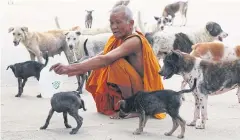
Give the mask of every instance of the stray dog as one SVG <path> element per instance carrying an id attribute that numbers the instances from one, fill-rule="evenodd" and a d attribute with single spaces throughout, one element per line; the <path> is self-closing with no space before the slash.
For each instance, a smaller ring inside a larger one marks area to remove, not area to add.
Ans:
<path id="1" fill-rule="evenodd" d="M 13 65 L 9 65 L 6 70 L 8 70 L 10 67 L 12 70 L 12 71 L 17 79 L 18 79 L 18 94 L 14 96 L 16 97 L 20 97 L 22 95 L 24 86 L 27 81 L 28 78 L 34 76 L 39 82 L 41 70 L 47 65 L 48 61 L 48 55 L 46 52 L 46 59 L 45 64 L 40 63 L 36 61 L 28 61 L 20 63 L 17 63 Z M 41 94 L 37 96 L 37 97 L 41 97 Z"/>
<path id="2" fill-rule="evenodd" d="M 85 17 L 85 27 L 87 28 L 91 28 L 92 26 L 93 17 L 92 16 L 92 12 L 95 10 L 89 10 L 91 11 L 85 10 L 87 13 L 87 15 Z"/>
<path id="3" fill-rule="evenodd" d="M 185 26 L 187 21 L 187 17 L 186 16 L 188 8 L 188 1 L 184 2 L 185 1 L 180 1 L 170 4 L 166 5 L 163 11 L 162 16 L 162 17 L 167 19 L 167 22 L 171 25 L 173 25 L 174 20 L 175 16 L 175 15 L 178 11 L 181 15 L 182 17 L 182 25 Z M 159 19 L 158 23 L 160 25 L 161 25 L 161 21 Z M 162 18 L 158 18 L 160 19 Z"/>
<path id="4" fill-rule="evenodd" d="M 159 59 L 164 58 L 167 53 L 171 52 L 171 50 L 179 50 L 186 53 L 191 53 L 193 44 L 204 42 L 211 42 L 215 40 L 217 40 L 221 41 L 228 36 L 228 34 L 222 30 L 221 26 L 218 23 L 214 22 L 208 22 L 205 26 L 204 28 L 198 30 L 192 31 L 182 32 L 172 33 L 158 32 L 160 31 L 150 33 L 146 33 L 145 35 L 149 42 L 152 46 L 154 52 L 158 58 Z"/>
<path id="5" fill-rule="evenodd" d="M 192 47 L 192 51 L 190 54 L 193 56 L 198 57 L 205 60 L 218 61 L 226 61 L 238 59 L 240 58 L 240 45 L 234 46 L 236 47 L 230 47 L 223 44 L 225 43 L 219 42 L 205 42 L 201 43 L 198 43 L 193 45 Z"/>
<path id="6" fill-rule="evenodd" d="M 160 72 L 164 79 L 170 79 L 174 74 L 178 74 L 182 76 L 185 81 L 191 86 L 194 78 L 198 78 L 197 84 L 197 88 L 193 92 L 195 100 L 195 105 L 194 118 L 192 122 L 187 125 L 191 126 L 196 126 L 197 129 L 205 129 L 205 126 L 207 118 L 207 101 L 209 95 L 216 95 L 227 92 L 236 88 L 238 88 L 237 93 L 238 97 L 238 101 L 240 104 L 240 59 L 232 61 L 228 61 L 214 62 L 203 60 L 182 52 L 178 51 L 172 51 L 171 53 L 167 54 L 163 62 L 164 64 Z M 196 123 L 199 118 L 200 120 L 197 125 Z M 200 112 L 201 114 L 201 120 L 200 117 Z"/>
<path id="7" fill-rule="evenodd" d="M 192 88 L 188 90 L 182 90 L 178 92 L 171 90 L 161 90 L 150 92 L 143 92 L 141 91 L 132 96 L 127 99 L 119 101 L 120 105 L 120 112 L 128 113 L 132 111 L 136 111 L 139 115 L 139 126 L 133 134 L 138 135 L 142 133 L 148 119 L 148 118 L 160 113 L 166 112 L 167 113 L 171 116 L 173 122 L 173 126 L 171 130 L 169 132 L 165 133 L 166 136 L 170 136 L 176 130 L 179 125 L 181 126 L 181 134 L 177 136 L 179 137 L 177 138 L 182 138 L 184 137 L 185 129 L 185 120 L 182 119 L 179 114 L 179 110 L 181 105 L 181 94 L 184 93 L 191 92 L 195 89 L 197 80 L 195 78 Z"/>
<path id="8" fill-rule="evenodd" d="M 171 17 L 170 16 L 166 17 L 160 17 L 154 16 L 154 18 L 157 22 L 157 28 L 161 30 L 164 30 L 165 26 L 170 25 L 171 19 Z"/>
<path id="9" fill-rule="evenodd" d="M 80 62 L 84 59 L 90 58 L 95 56 L 103 51 L 104 47 L 108 40 L 112 35 L 112 33 L 107 33 L 95 35 L 82 35 L 80 31 L 70 31 L 65 34 L 66 36 L 66 41 L 69 48 L 72 53 L 73 53 L 75 63 L 76 62 Z M 77 75 L 78 84 L 78 88 L 77 90 L 81 93 L 82 93 L 82 89 L 84 84 L 84 82 L 87 78 L 86 75 L 80 75 L 80 77 L 78 76 Z M 88 75 L 90 73 L 89 71 Z M 81 78 L 81 81 L 80 79 Z"/>
<path id="10" fill-rule="evenodd" d="M 84 100 L 82 98 L 81 100 L 80 94 L 79 94 L 75 91 L 69 92 L 69 91 L 67 92 L 63 92 L 55 93 L 51 99 L 51 107 L 52 107 L 49 112 L 48 116 L 45 123 L 40 129 L 46 129 L 48 126 L 51 118 L 54 112 L 55 111 L 59 113 L 63 113 L 64 123 L 66 128 L 71 128 L 71 125 L 68 124 L 67 113 L 73 117 L 76 121 L 77 123 L 77 127 L 72 129 L 73 130 L 69 133 L 72 134 L 76 134 L 81 126 L 82 126 L 83 120 L 83 119 L 80 115 L 79 117 L 78 110 L 82 108 L 83 108 L 84 111 L 86 111 L 85 106 Z"/>
<path id="11" fill-rule="evenodd" d="M 43 63 L 42 54 L 44 52 L 48 51 L 48 55 L 54 57 L 54 55 L 61 54 L 61 52 L 64 52 L 66 56 L 68 61 L 71 61 L 72 56 L 69 52 L 65 39 L 65 32 L 70 31 L 68 30 L 51 30 L 44 32 L 35 32 L 29 31 L 28 27 L 10 27 L 8 31 L 9 33 L 12 32 L 13 38 L 13 42 L 14 46 L 18 46 L 20 42 L 25 46 L 28 51 L 30 55 L 30 58 L 32 61 L 36 59 L 34 58 L 37 57 L 38 62 Z"/>

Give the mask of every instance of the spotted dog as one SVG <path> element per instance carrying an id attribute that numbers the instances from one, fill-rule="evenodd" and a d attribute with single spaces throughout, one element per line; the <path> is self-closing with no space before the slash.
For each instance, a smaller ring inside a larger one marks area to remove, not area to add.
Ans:
<path id="1" fill-rule="evenodd" d="M 240 59 L 229 61 L 214 62 L 203 60 L 199 58 L 194 57 L 189 54 L 178 51 L 173 51 L 167 54 L 163 62 L 164 64 L 160 72 L 160 74 L 166 79 L 171 78 L 174 74 L 178 74 L 182 76 L 187 83 L 192 87 L 194 78 L 197 78 L 197 86 L 193 92 L 195 100 L 195 106 L 194 117 L 192 122 L 187 125 L 194 126 L 198 129 L 205 129 L 205 126 L 207 118 L 207 103 L 209 95 L 216 95 L 224 93 L 237 88 L 238 101 L 240 104 Z M 201 118 L 199 117 L 201 112 Z M 197 122 L 198 118 L 200 121 Z"/>
<path id="2" fill-rule="evenodd" d="M 221 41 L 228 36 L 228 34 L 222 30 L 221 26 L 218 23 L 214 22 L 208 22 L 204 27 L 197 30 L 189 31 L 175 32 L 171 33 L 156 31 L 157 32 L 146 33 L 145 35 L 149 42 L 152 46 L 155 54 L 157 55 L 158 59 L 164 58 L 166 54 L 172 50 L 179 50 L 186 53 L 190 53 L 192 50 L 192 45 L 197 43 L 206 42 L 211 42 L 215 40 L 217 40 Z"/>

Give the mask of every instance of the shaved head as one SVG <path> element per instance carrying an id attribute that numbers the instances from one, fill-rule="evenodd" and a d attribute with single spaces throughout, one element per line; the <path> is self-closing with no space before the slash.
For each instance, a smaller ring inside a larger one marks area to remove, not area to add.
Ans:
<path id="1" fill-rule="evenodd" d="M 127 6 L 123 5 L 120 5 L 112 9 L 111 14 L 122 12 L 125 14 L 125 17 L 127 21 L 133 20 L 133 16 L 132 12 Z"/>

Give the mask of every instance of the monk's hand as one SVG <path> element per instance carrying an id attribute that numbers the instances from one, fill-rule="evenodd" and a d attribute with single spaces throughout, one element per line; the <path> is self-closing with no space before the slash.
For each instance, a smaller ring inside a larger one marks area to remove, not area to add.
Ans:
<path id="1" fill-rule="evenodd" d="M 54 70 L 55 73 L 60 75 L 65 74 L 67 74 L 69 72 L 70 68 L 69 64 L 68 66 L 66 65 L 60 64 L 62 63 L 58 63 L 52 66 L 51 67 L 49 71 L 50 71 Z"/>

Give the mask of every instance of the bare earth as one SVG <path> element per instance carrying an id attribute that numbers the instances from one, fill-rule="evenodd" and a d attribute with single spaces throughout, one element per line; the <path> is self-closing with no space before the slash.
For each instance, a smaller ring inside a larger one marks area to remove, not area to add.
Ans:
<path id="1" fill-rule="evenodd" d="M 176 140 L 180 130 L 179 128 L 171 137 L 164 136 L 164 132 L 169 131 L 173 125 L 170 116 L 163 120 L 157 120 L 153 119 L 149 120 L 143 134 L 137 137 L 131 133 L 138 127 L 138 118 L 123 120 L 112 120 L 107 117 L 96 112 L 95 104 L 91 95 L 86 90 L 81 97 L 85 100 L 87 111 L 79 110 L 79 113 L 84 119 L 82 127 L 76 135 L 69 135 L 70 129 L 65 129 L 62 114 L 55 113 L 52 118 L 48 128 L 45 130 L 38 130 L 45 123 L 50 107 L 50 98 L 44 98 L 40 99 L 35 97 L 39 92 L 38 85 L 36 79 L 31 78 L 27 83 L 21 98 L 15 98 L 14 96 L 17 92 L 17 81 L 10 70 L 6 72 L 6 67 L 13 63 L 25 61 L 30 59 L 26 50 L 23 45 L 13 46 L 11 34 L 7 33 L 8 28 L 12 26 L 28 26 L 29 30 L 42 31 L 50 29 L 55 29 L 54 18 L 55 15 L 59 16 L 61 28 L 69 28 L 76 25 L 83 27 L 84 21 L 85 9 L 95 9 L 93 14 L 94 18 L 93 27 L 100 27 L 108 24 L 108 11 L 116 0 L 105 0 L 101 1 L 95 0 L 73 0 L 67 3 L 62 0 L 58 3 L 56 0 L 31 2 L 30 0 L 15 0 L 16 5 L 6 5 L 7 1 L 1 2 L 0 6 L 4 6 L 5 12 L 1 12 L 0 30 L 1 58 L 1 140 L 64 140 L 66 139 L 77 140 L 81 139 L 86 140 L 141 140 L 149 139 L 154 140 L 160 139 L 165 140 Z M 186 127 L 185 140 L 236 140 L 240 138 L 240 105 L 237 101 L 236 90 L 233 90 L 225 94 L 209 97 L 208 108 L 208 120 L 205 130 L 198 130 L 193 127 Z M 188 22 L 188 26 L 200 26 L 210 20 L 220 23 L 225 31 L 229 33 L 229 37 L 225 41 L 230 44 L 240 44 L 239 38 L 240 36 L 240 22 L 239 18 L 240 12 L 239 8 L 240 2 L 233 1 L 219 2 L 211 0 L 202 0 L 200 3 L 195 0 L 189 1 Z M 156 0 L 147 0 L 137 4 L 136 0 L 132 0 L 135 9 L 141 9 L 144 20 L 154 24 L 154 20 L 152 16 L 161 14 L 162 8 L 168 1 L 159 2 Z M 188 122 L 192 120 L 194 103 L 191 92 L 190 94 L 185 94 L 186 100 L 183 104 L 180 111 L 180 115 Z M 179 75 L 164 81 L 165 88 L 179 90 L 182 79 Z M 77 87 L 75 77 L 62 77 L 63 84 L 60 90 L 75 90 Z M 48 65 L 47 69 L 53 64 L 60 61 L 64 62 L 58 58 L 65 59 L 63 54 L 54 58 Z M 76 123 L 74 119 L 69 116 L 69 124 L 75 127 Z M 51 82 L 55 79 L 48 78 Z M 101 2 L 105 5 L 100 6 Z"/>

